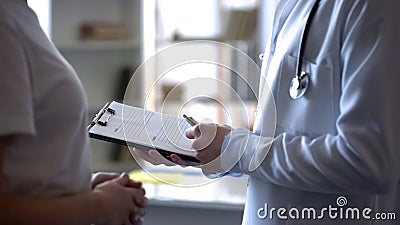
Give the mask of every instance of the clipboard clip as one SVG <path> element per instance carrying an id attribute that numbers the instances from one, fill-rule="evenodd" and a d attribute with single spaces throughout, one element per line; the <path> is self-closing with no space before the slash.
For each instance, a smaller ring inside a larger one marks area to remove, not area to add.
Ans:
<path id="1" fill-rule="evenodd" d="M 102 126 L 107 126 L 107 124 L 109 120 L 112 115 L 115 115 L 115 110 L 108 107 L 103 111 L 103 116 L 104 114 L 104 113 L 108 112 L 109 114 L 106 118 L 106 119 L 102 121 L 101 119 L 100 121 L 101 116 L 97 122 L 97 124 L 101 125 Z"/>
<path id="2" fill-rule="evenodd" d="M 109 120 L 112 115 L 115 115 L 115 110 L 111 108 L 107 107 L 111 104 L 109 103 L 110 102 L 106 103 L 104 107 L 101 109 L 99 111 L 95 116 L 91 123 L 90 124 L 88 128 L 89 129 L 96 124 L 98 124 L 102 126 L 107 126 L 107 124 Z M 105 120 L 101 120 L 102 116 L 108 112 L 109 114 Z"/>

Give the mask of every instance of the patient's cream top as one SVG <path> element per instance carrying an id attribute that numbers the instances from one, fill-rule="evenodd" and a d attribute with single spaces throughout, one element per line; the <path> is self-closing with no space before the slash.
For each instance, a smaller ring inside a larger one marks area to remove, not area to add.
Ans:
<path id="1" fill-rule="evenodd" d="M 6 192 L 32 195 L 37 196 L 52 196 L 82 192 L 90 189 L 90 147 L 86 130 L 87 120 L 87 104 L 85 94 L 76 73 L 48 39 L 40 27 L 36 14 L 30 9 L 24 1 L 12 0 L 0 0 L 0 123 L 0 136 L 12 136 L 12 142 L 4 151 L 4 159 L 2 173 L 3 188 Z"/>

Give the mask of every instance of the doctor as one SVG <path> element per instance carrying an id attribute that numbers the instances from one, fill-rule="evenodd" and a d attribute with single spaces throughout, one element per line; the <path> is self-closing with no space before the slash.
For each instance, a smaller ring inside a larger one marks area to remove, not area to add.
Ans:
<path id="1" fill-rule="evenodd" d="M 263 60 L 260 91 L 268 91 L 267 85 L 271 88 L 273 98 L 261 98 L 259 110 L 253 132 L 243 128 L 236 129 L 212 124 L 200 124 L 187 131 L 187 136 L 194 139 L 193 149 L 198 150 L 197 157 L 202 163 L 203 172 L 211 176 L 236 175 L 241 174 L 249 176 L 248 192 L 242 225 L 290 224 L 399 224 L 400 210 L 400 125 L 398 91 L 400 83 L 400 2 L 396 0 L 283 0 L 276 5 L 275 16 L 270 18 L 273 23 L 272 35 L 269 39 Z M 275 99 L 276 108 L 276 133 L 272 136 L 269 127 L 275 118 L 269 107 Z M 184 163 L 176 156 L 172 156 L 175 163 Z M 158 157 L 151 150 L 150 155 L 154 158 Z M 269 96 L 265 92 L 260 96 Z"/>

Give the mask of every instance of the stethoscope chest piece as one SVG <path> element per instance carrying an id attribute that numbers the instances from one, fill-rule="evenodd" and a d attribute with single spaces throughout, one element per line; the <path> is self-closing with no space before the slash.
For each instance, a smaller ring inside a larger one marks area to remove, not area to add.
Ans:
<path id="1" fill-rule="evenodd" d="M 307 90 L 309 82 L 309 74 L 303 71 L 301 73 L 292 79 L 289 90 L 290 97 L 295 100 L 303 96 Z"/>
<path id="2" fill-rule="evenodd" d="M 310 80 L 309 74 L 303 71 L 302 70 L 302 62 L 304 54 L 304 52 L 311 23 L 317 11 L 319 3 L 321 2 L 321 0 L 317 0 L 314 4 L 307 19 L 306 23 L 301 36 L 300 44 L 298 52 L 298 58 L 296 72 L 296 76 L 292 79 L 289 90 L 290 97 L 295 100 L 301 98 L 306 92 L 308 88 Z"/>

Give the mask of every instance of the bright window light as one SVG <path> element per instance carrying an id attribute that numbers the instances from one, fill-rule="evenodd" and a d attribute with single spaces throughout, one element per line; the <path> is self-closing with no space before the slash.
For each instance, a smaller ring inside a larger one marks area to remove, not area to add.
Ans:
<path id="1" fill-rule="evenodd" d="M 51 15 L 50 12 L 51 0 L 28 0 L 28 5 L 35 11 L 37 15 L 41 26 L 44 31 L 49 38 L 51 37 L 51 17 L 50 19 Z"/>
<path id="2" fill-rule="evenodd" d="M 219 24 L 218 11 L 219 13 L 218 1 L 212 0 L 204 0 L 200 1 L 196 0 L 158 0 L 158 9 L 162 30 L 166 34 L 177 32 L 186 36 L 195 37 L 206 37 L 215 36 L 219 28 Z"/>

